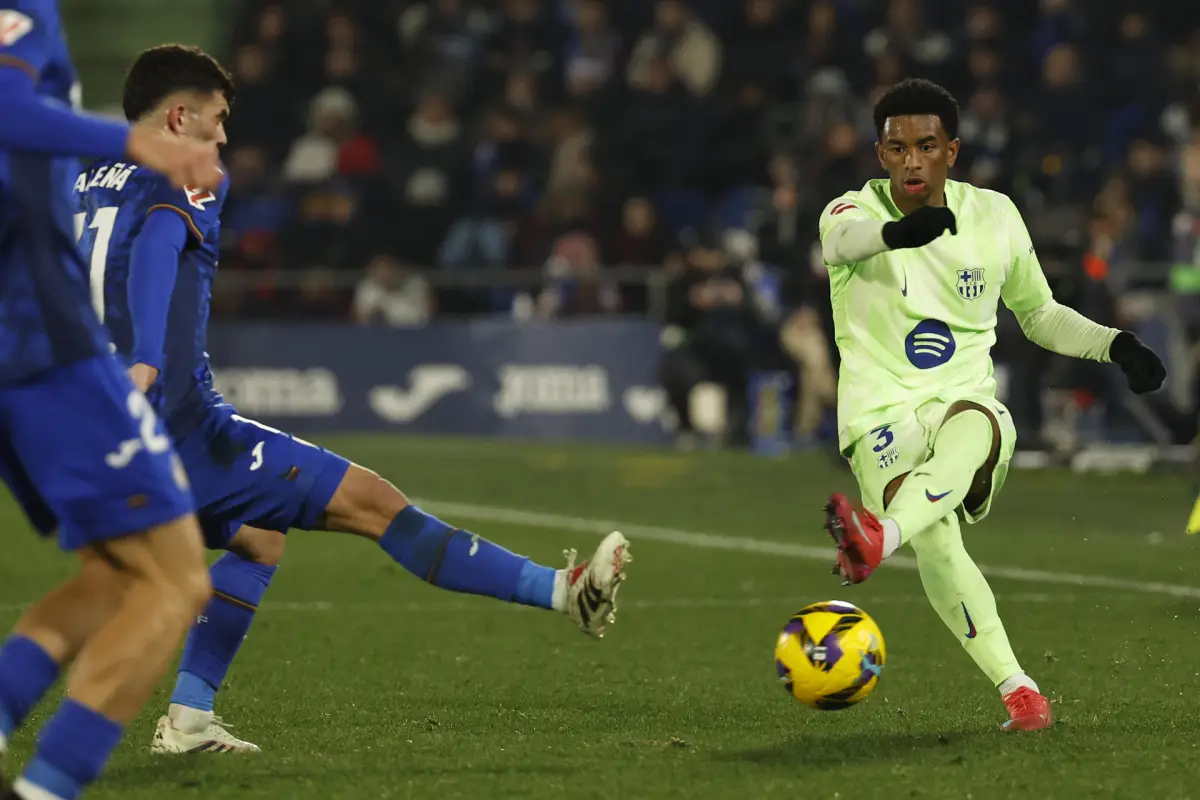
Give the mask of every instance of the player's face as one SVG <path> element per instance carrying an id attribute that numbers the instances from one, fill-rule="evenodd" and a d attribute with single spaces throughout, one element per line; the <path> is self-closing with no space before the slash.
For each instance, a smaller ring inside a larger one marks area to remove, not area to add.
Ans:
<path id="1" fill-rule="evenodd" d="M 960 143 L 958 139 L 950 140 L 937 115 L 910 115 L 889 117 L 885 124 L 881 141 L 877 143 L 877 152 L 881 165 L 889 173 L 892 195 L 901 210 L 914 209 L 922 205 L 944 205 L 944 188 L 949 169 L 956 161 Z"/>
<path id="2" fill-rule="evenodd" d="M 181 132 L 186 136 L 205 142 L 211 142 L 220 147 L 227 143 L 225 124 L 230 112 L 229 103 L 222 92 L 214 92 L 209 94 L 200 94 L 194 96 L 181 120 Z"/>

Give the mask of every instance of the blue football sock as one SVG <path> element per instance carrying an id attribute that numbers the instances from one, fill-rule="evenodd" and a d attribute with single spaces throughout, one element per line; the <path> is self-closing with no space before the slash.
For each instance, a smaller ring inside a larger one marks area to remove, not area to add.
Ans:
<path id="1" fill-rule="evenodd" d="M 18 793 L 31 794 L 33 788 L 60 800 L 75 800 L 85 788 L 99 777 L 123 734 L 123 726 L 95 711 L 71 699 L 65 699 L 57 712 L 45 725 L 40 733 L 35 755 L 14 787 Z"/>
<path id="2" fill-rule="evenodd" d="M 60 672 L 60 667 L 39 644 L 24 636 L 13 635 L 0 646 L 0 740 L 10 739 L 15 730 L 22 725 L 33 708 L 56 681 Z"/>
<path id="3" fill-rule="evenodd" d="M 409 572 L 431 584 L 450 591 L 487 596 L 534 607 L 551 608 L 555 576 L 555 569 L 538 565 L 474 534 L 451 526 L 410 504 L 395 517 L 380 541 L 380 547 Z"/>
<path id="4" fill-rule="evenodd" d="M 187 638 L 171 703 L 203 711 L 212 711 L 216 693 L 248 632 L 258 607 L 277 569 L 248 561 L 232 553 L 226 553 L 210 568 L 213 595 L 200 620 L 192 628 Z"/>

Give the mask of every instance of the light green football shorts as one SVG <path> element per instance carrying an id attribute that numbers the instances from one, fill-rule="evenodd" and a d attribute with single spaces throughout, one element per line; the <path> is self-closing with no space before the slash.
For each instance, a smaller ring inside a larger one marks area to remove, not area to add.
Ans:
<path id="1" fill-rule="evenodd" d="M 962 517 L 969 523 L 979 522 L 989 513 L 993 499 L 1003 486 L 1016 445 L 1017 433 L 1010 414 L 1005 406 L 992 396 L 965 394 L 948 399 L 936 398 L 923 402 L 914 409 L 900 412 L 891 421 L 883 421 L 851 446 L 848 458 L 859 485 L 863 505 L 877 515 L 883 515 L 883 499 L 885 488 L 895 478 L 913 470 L 932 455 L 933 442 L 949 408 L 956 401 L 970 401 L 991 409 L 1000 427 L 1000 454 L 991 480 L 991 492 L 978 509 L 968 510 L 960 506 Z"/>

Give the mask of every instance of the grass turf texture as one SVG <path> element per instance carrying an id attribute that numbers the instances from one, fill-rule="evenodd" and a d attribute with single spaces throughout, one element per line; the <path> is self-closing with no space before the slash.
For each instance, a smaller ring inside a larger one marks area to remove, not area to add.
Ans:
<path id="1" fill-rule="evenodd" d="M 915 571 L 887 566 L 863 586 L 842 588 L 822 561 L 795 547 L 830 548 L 820 528 L 822 501 L 832 489 L 854 490 L 851 476 L 812 456 L 776 462 L 729 454 L 694 455 L 456 440 L 332 437 L 321 442 L 379 471 L 418 498 L 630 522 L 786 544 L 782 554 L 714 549 L 630 534 L 635 554 L 616 627 L 603 642 L 590 641 L 559 616 L 441 592 L 412 579 L 368 543 L 330 534 L 293 534 L 284 563 L 218 703 L 218 712 L 266 751 L 259 756 L 154 758 L 147 751 L 155 717 L 166 707 L 168 684 L 134 726 L 91 798 L 609 798 L 802 796 L 808 798 L 1200 797 L 1200 751 L 1196 742 L 1200 596 L 1072 585 L 1069 581 L 992 579 L 1017 654 L 1053 700 L 1058 727 L 1036 735 L 1005 735 L 995 729 L 1005 714 L 997 696 L 926 603 Z M 965 531 L 980 564 L 1197 587 L 1195 541 L 1181 534 L 1192 497 L 1186 480 L 1168 477 L 1081 477 L 1062 472 L 1013 473 L 990 519 Z M 837 713 L 812 712 L 787 697 L 776 681 L 771 648 L 789 612 L 830 597 L 856 602 L 879 620 L 890 654 L 880 687 L 863 705 Z M 1 498 L 5 544 L 0 573 L 0 624 L 9 627 L 26 602 L 69 571 L 69 561 L 32 536 L 13 503 Z M 540 517 L 537 527 L 446 515 L 448 519 L 556 566 L 567 545 L 588 553 L 598 537 Z M 17 736 L 7 766 L 10 774 L 31 752 L 33 725 Z"/>

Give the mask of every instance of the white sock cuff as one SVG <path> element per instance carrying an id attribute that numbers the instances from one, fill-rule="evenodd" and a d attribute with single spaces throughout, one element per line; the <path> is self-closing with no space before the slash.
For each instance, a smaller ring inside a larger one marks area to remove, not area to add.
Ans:
<path id="1" fill-rule="evenodd" d="M 886 518 L 881 521 L 883 533 L 882 558 L 886 559 L 896 551 L 901 546 L 901 533 L 897 522 L 890 518 Z"/>
<path id="2" fill-rule="evenodd" d="M 1003 697 L 1013 692 L 1022 687 L 1031 689 L 1036 692 L 1040 691 L 1035 681 L 1023 672 L 1021 672 L 1001 682 L 998 688 Z"/>

